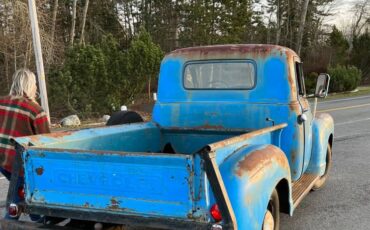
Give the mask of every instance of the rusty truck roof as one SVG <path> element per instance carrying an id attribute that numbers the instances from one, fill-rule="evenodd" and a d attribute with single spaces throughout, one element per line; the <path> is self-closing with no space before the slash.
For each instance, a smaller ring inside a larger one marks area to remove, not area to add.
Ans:
<path id="1" fill-rule="evenodd" d="M 171 52 L 166 56 L 171 57 L 182 57 L 188 59 L 208 59 L 229 58 L 262 57 L 267 57 L 273 55 L 283 55 L 289 58 L 294 56 L 298 56 L 294 51 L 288 48 L 281 46 L 277 45 L 265 44 L 230 44 L 226 45 L 219 45 L 203 46 L 184 48 L 178 49 Z"/>

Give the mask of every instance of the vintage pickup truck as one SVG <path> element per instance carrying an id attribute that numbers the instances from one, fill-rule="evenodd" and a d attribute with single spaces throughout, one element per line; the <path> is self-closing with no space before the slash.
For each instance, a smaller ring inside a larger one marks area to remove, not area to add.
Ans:
<path id="1" fill-rule="evenodd" d="M 157 100 L 154 107 L 152 121 L 17 138 L 16 145 L 18 160 L 15 164 L 7 202 L 9 212 L 16 217 L 22 212 L 83 221 L 93 224 L 91 228 L 100 229 L 112 224 L 122 225 L 126 228 L 135 227 L 167 229 L 279 229 L 280 212 L 291 214 L 309 191 L 321 188 L 326 180 L 331 163 L 334 126 L 332 116 L 322 113 L 316 115 L 316 101 L 311 109 L 306 97 L 301 60 L 294 51 L 284 47 L 272 45 L 220 45 L 179 49 L 168 54 L 161 63 Z M 24 170 L 25 181 L 24 185 L 25 203 L 14 203 L 14 194 L 24 192 L 15 186 L 20 167 Z M 40 224 L 25 223 L 21 221 L 1 220 L 1 226 L 5 229 L 39 228 Z M 330 77 L 322 73 L 318 78 L 315 97 L 326 97 Z M 58 227 L 49 225 L 51 230 Z"/>

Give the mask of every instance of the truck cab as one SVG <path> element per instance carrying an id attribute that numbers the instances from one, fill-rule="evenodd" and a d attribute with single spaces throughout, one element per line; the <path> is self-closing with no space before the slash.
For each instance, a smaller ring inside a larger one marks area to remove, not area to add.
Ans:
<path id="1" fill-rule="evenodd" d="M 254 130 L 269 127 L 276 124 L 287 123 L 287 127 L 282 133 L 282 140 L 290 140 L 281 147 L 289 161 L 293 181 L 299 179 L 308 168 L 311 158 L 312 148 L 316 136 L 315 123 L 318 118 L 314 119 L 310 106 L 306 98 L 302 66 L 301 60 L 295 52 L 287 48 L 271 45 L 230 45 L 223 46 L 197 47 L 177 50 L 168 55 L 164 60 L 162 64 L 159 82 L 158 99 L 153 112 L 153 120 L 165 127 L 196 127 L 207 126 L 211 127 L 249 129 Z M 321 113 L 320 117 L 330 120 L 330 116 Z"/>
<path id="2" fill-rule="evenodd" d="M 312 111 L 306 97 L 301 60 L 295 52 L 287 48 L 273 45 L 220 45 L 216 46 L 195 47 L 176 50 L 166 55 L 161 64 L 158 88 L 158 97 L 154 107 L 152 120 L 146 122 L 19 138 L 15 140 L 19 158 L 14 168 L 7 201 L 8 207 L 16 206 L 28 213 L 107 224 L 172 229 L 278 229 L 280 211 L 293 215 L 294 210 L 311 189 L 320 189 L 326 181 L 331 162 L 334 127 L 332 116 L 324 113 L 316 114 L 314 103 Z M 15 188 L 20 169 L 25 173 L 25 202 L 20 204 L 14 203 Z M 330 77 L 324 74 L 319 76 L 315 97 L 326 97 Z M 0 224 L 9 228 L 19 225 L 19 222 L 2 220 Z"/>

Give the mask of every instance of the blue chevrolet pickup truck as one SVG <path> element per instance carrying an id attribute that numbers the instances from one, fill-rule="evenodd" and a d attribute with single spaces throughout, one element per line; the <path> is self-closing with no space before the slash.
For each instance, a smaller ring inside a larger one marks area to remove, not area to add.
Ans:
<path id="1" fill-rule="evenodd" d="M 161 229 L 238 229 L 279 230 L 281 212 L 293 215 L 294 210 L 310 191 L 320 189 L 326 181 L 331 164 L 334 126 L 331 116 L 324 113 L 316 113 L 316 102 L 310 107 L 306 97 L 301 59 L 295 52 L 287 48 L 273 45 L 221 45 L 178 49 L 166 55 L 161 64 L 158 89 L 158 97 L 153 110 L 151 121 L 19 138 L 15 139 L 18 156 L 14 169 L 8 196 L 7 207 L 15 217 L 23 213 L 36 214 L 72 222 L 93 224 L 90 229 L 103 229 L 116 225 L 130 229 L 134 227 Z M 68 228 L 58 226 L 29 223 L 2 219 L 1 226 L 6 229 Z M 327 95 L 330 77 L 326 74 L 319 74 L 315 95 L 316 100 Z M 23 190 L 18 192 L 15 185 L 20 172 L 24 172 L 25 180 Z M 14 196 L 16 192 L 25 193 L 25 202 L 14 203 Z"/>

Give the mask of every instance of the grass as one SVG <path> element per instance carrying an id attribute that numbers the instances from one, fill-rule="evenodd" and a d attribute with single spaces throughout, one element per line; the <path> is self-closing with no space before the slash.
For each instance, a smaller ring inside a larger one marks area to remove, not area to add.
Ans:
<path id="1" fill-rule="evenodd" d="M 347 92 L 337 93 L 330 94 L 323 100 L 331 100 L 344 98 L 353 97 L 361 96 L 370 95 L 370 85 L 366 86 L 362 86 L 358 87 L 356 91 Z"/>

